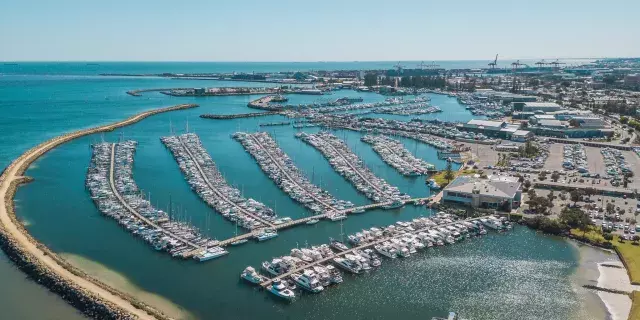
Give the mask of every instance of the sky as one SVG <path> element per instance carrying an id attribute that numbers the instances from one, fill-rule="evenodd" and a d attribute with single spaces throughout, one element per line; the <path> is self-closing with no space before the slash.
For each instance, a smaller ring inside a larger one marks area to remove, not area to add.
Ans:
<path id="1" fill-rule="evenodd" d="M 0 0 L 0 61 L 386 61 L 411 60 L 490 60 L 498 53 L 502 59 L 558 58 L 639 57 L 640 50 L 640 0 L 540 0 L 534 1 L 512 0 L 383 0 L 191 0 L 187 1 L 145 0 L 111 0 L 103 1 L 81 0 Z"/>

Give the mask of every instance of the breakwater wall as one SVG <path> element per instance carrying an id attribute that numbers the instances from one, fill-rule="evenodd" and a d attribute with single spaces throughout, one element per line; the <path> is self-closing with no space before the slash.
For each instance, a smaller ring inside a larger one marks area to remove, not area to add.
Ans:
<path id="1" fill-rule="evenodd" d="M 281 115 L 281 112 L 277 111 L 270 111 L 268 112 L 260 112 L 252 113 L 234 114 L 227 115 L 209 114 L 204 114 L 200 115 L 200 118 L 211 119 L 231 119 L 244 118 L 257 117 L 273 115 Z"/>
<path id="2" fill-rule="evenodd" d="M 160 113 L 197 107 L 192 104 L 186 104 L 147 111 L 113 124 L 77 131 L 50 139 L 28 150 L 6 167 L 0 178 L 0 247 L 19 268 L 35 281 L 57 294 L 67 302 L 89 317 L 97 319 L 170 319 L 165 314 L 127 294 L 110 287 L 67 262 L 31 236 L 18 219 L 15 213 L 14 197 L 19 186 L 34 180 L 23 175 L 31 164 L 49 151 L 67 142 L 84 136 L 101 132 L 106 132 L 141 121 L 147 117 Z"/>

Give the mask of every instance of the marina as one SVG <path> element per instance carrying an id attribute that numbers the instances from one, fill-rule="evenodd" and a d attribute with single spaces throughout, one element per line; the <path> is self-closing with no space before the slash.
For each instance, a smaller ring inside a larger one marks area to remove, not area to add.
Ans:
<path id="1" fill-rule="evenodd" d="M 353 206 L 353 204 L 347 201 L 342 201 L 334 198 L 329 192 L 314 185 L 305 177 L 293 163 L 293 161 L 282 151 L 268 133 L 264 132 L 250 133 L 239 132 L 234 134 L 234 139 L 238 140 L 244 147 L 256 160 L 262 169 L 282 190 L 288 194 L 295 200 L 301 203 L 316 214 L 320 214 L 329 213 L 333 214 L 337 212 Z"/>
<path id="2" fill-rule="evenodd" d="M 274 211 L 256 200 L 243 198 L 240 190 L 228 185 L 209 155 L 202 145 L 198 136 L 193 133 L 160 138 L 164 145 L 170 150 L 180 167 L 192 189 L 200 196 L 202 200 L 228 220 L 243 228 L 250 230 L 274 226 L 273 221 L 277 218 Z"/>
<path id="3" fill-rule="evenodd" d="M 169 214 L 155 208 L 143 196 L 133 180 L 132 173 L 133 157 L 136 144 L 133 140 L 115 144 L 109 143 L 94 144 L 93 149 L 92 163 L 87 174 L 86 184 L 96 204 L 105 215 L 116 220 L 131 233 L 140 237 L 159 251 L 166 251 L 175 257 L 189 258 L 193 257 L 201 261 L 226 254 L 222 248 L 216 246 L 217 241 L 202 236 L 198 230 L 183 222 L 172 220 Z"/>
<path id="4" fill-rule="evenodd" d="M 370 199 L 378 203 L 385 202 L 392 202 L 387 207 L 390 209 L 404 205 L 403 200 L 411 198 L 409 196 L 400 192 L 397 187 L 390 186 L 387 182 L 377 176 L 365 166 L 363 162 L 352 152 L 346 144 L 334 135 L 327 132 L 321 132 L 316 134 L 297 133 L 296 137 L 319 150 L 327 159 L 337 172 L 353 184 L 356 188 Z"/>
<path id="5" fill-rule="evenodd" d="M 393 167 L 405 176 L 415 176 L 424 175 L 435 172 L 436 170 L 435 166 L 415 157 L 405 148 L 401 142 L 384 136 L 365 135 L 360 139 L 364 142 L 371 144 L 373 148 L 387 164 Z"/>
<path id="6" fill-rule="evenodd" d="M 285 288 L 293 292 L 296 288 L 295 282 L 305 290 L 316 294 L 322 291 L 323 287 L 343 282 L 342 276 L 331 264 L 340 269 L 353 274 L 363 273 L 381 265 L 380 255 L 390 259 L 405 258 L 431 247 L 459 242 L 472 236 L 480 236 L 486 234 L 485 226 L 496 231 L 502 231 L 511 230 L 511 223 L 493 216 L 487 216 L 462 220 L 443 213 L 440 213 L 432 217 L 426 218 L 416 218 L 409 222 L 398 221 L 396 224 L 385 227 L 373 227 L 348 237 L 352 239 L 360 239 L 350 248 L 336 240 L 332 240 L 331 244 L 325 244 L 300 249 L 296 248 L 291 250 L 291 255 L 279 257 L 262 263 L 262 268 L 267 276 L 259 276 L 262 281 L 259 285 L 277 296 Z M 253 270 L 255 280 L 257 272 L 251 266 L 244 270 Z M 280 287 L 279 291 L 274 293 L 274 286 Z M 272 276 L 267 280 L 263 280 L 268 276 Z M 250 283 L 258 284 L 257 280 Z M 285 299 L 290 300 L 291 294 Z M 243 277 L 247 276 L 243 271 Z"/>
<path id="7" fill-rule="evenodd" d="M 267 115 L 263 118 L 241 117 L 212 122 L 198 117 L 202 112 L 186 110 L 181 114 L 150 119 L 130 128 L 105 134 L 107 141 L 115 141 L 123 133 L 138 143 L 132 175 L 141 198 L 149 192 L 154 195 L 154 208 L 162 208 L 170 221 L 172 216 L 204 236 L 220 240 L 215 245 L 233 253 L 214 263 L 195 263 L 171 258 L 170 254 L 149 250 L 152 245 L 108 219 L 103 219 L 75 175 L 79 170 L 84 176 L 91 152 L 87 147 L 102 138 L 96 135 L 62 147 L 44 157 L 28 173 L 37 180 L 21 190 L 16 199 L 19 216 L 30 232 L 57 251 L 85 257 L 127 276 L 144 290 L 167 298 L 194 314 L 193 318 L 209 318 L 213 313 L 222 317 L 250 318 L 257 315 L 276 316 L 275 308 L 293 316 L 312 319 L 391 315 L 414 319 L 444 314 L 449 310 L 457 310 L 473 319 L 487 319 L 535 310 L 548 319 L 565 319 L 580 306 L 568 280 L 575 271 L 574 249 L 563 242 L 519 227 L 512 232 L 490 233 L 480 241 L 454 240 L 457 246 L 438 246 L 437 241 L 421 241 L 423 249 L 406 234 L 385 246 L 359 247 L 368 243 L 373 228 L 410 223 L 424 214 L 423 205 L 429 190 L 413 189 L 412 179 L 401 175 L 360 139 L 364 134 L 388 136 L 404 143 L 413 155 L 443 167 L 443 162 L 437 161 L 436 151 L 424 142 L 413 143 L 418 134 L 443 150 L 442 157 L 452 157 L 459 148 L 455 118 L 443 107 L 442 115 L 446 122 L 389 120 L 400 118 L 386 117 L 368 119 L 329 113 L 314 115 L 315 119 L 302 119 L 304 124 L 321 125 L 324 118 L 327 129 L 350 126 L 355 129 L 334 131 L 371 172 L 414 199 L 403 199 L 405 206 L 402 210 L 384 211 L 393 201 L 366 205 L 369 198 L 357 192 L 320 153 L 295 143 L 294 133 L 318 134 L 315 127 L 276 126 L 269 128 L 270 137 L 307 180 L 339 199 L 358 204 L 341 210 L 350 217 L 343 221 L 350 236 L 336 237 L 339 221 L 332 223 L 327 211 L 308 211 L 303 203 L 290 201 L 291 196 L 282 190 L 231 135 L 238 131 L 258 130 L 261 123 L 278 122 L 280 115 Z M 263 219 L 273 225 L 247 229 L 213 212 L 192 187 L 177 160 L 159 138 L 167 133 L 169 124 L 187 120 L 227 184 L 238 190 L 244 200 L 257 199 L 276 213 L 291 215 L 291 220 L 275 216 L 273 220 Z M 337 258 L 293 273 L 280 283 L 287 286 L 293 283 L 299 288 L 291 291 L 295 296 L 307 295 L 290 305 L 278 303 L 279 298 L 269 293 L 267 298 L 253 290 L 241 290 L 242 283 L 262 283 L 276 276 L 265 274 L 259 267 L 243 272 L 247 277 L 238 282 L 238 273 L 250 264 L 286 255 L 299 259 L 307 265 L 316 261 L 313 247 L 328 247 Z M 229 97 L 203 100 L 207 113 L 230 112 L 241 114 L 247 112 L 248 97 Z M 187 97 L 169 97 L 156 93 L 148 93 L 150 100 L 125 97 L 136 108 L 145 110 L 158 101 L 194 101 Z M 533 301 L 523 288 L 560 296 L 566 301 Z M 376 103 L 369 92 L 354 93 L 343 89 L 345 95 L 362 95 L 365 103 Z M 163 209 L 170 198 L 181 205 L 181 211 Z M 356 294 L 371 303 L 359 306 L 348 303 Z M 502 305 L 512 297 L 518 297 L 518 306 L 511 309 Z M 459 275 L 459 281 L 450 282 L 440 276 L 453 273 Z M 94 122 L 109 118 L 105 110 L 91 109 L 100 115 Z M 253 308 L 238 308 L 236 301 L 251 301 Z M 153 87 L 171 87 L 162 79 L 154 79 Z M 314 307 L 320 306 L 340 313 L 316 313 Z M 337 242 L 344 244 L 350 252 L 340 255 Z M 211 291 L 211 282 L 224 289 L 224 294 Z M 58 230 L 75 230 L 72 236 L 60 236 Z M 611 153 L 612 167 L 618 167 L 617 155 Z M 359 262 L 363 276 L 352 274 Z M 99 101 L 104 101 L 109 94 L 99 90 Z M 410 307 L 417 305 L 426 312 L 418 314 Z M 388 313 L 389 303 L 398 306 L 392 314 Z M 533 277 L 524 277 L 518 270 L 526 270 Z M 117 180 L 118 165 L 114 165 L 114 184 Z M 256 243 L 235 247 L 251 239 Z M 302 104 L 302 95 L 291 99 Z M 328 289 L 342 282 L 340 290 Z M 418 298 L 406 292 L 422 292 Z M 277 207 L 271 202 L 262 199 L 277 199 Z M 99 232 L 101 237 L 94 239 L 90 234 Z M 120 105 L 114 102 L 104 102 L 111 107 Z M 70 177 L 63 182 L 55 176 Z M 332 234 L 334 242 L 325 241 Z M 324 288 L 319 294 L 318 283 Z M 401 259 L 402 255 L 416 258 Z"/>

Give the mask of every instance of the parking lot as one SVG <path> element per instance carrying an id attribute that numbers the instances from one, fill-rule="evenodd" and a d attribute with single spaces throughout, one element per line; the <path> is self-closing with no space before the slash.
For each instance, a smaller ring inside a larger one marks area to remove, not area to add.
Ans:
<path id="1" fill-rule="evenodd" d="M 604 225 L 606 230 L 622 235 L 634 235 L 636 232 L 636 214 L 640 214 L 640 208 L 636 199 L 628 199 L 617 197 L 596 195 L 591 197 L 583 196 L 583 201 L 579 201 L 575 204 L 589 215 L 595 225 L 602 227 Z M 568 192 L 553 191 L 555 196 L 553 201 L 554 207 L 550 209 L 553 217 L 557 217 L 560 213 L 562 209 L 568 205 L 573 205 Z M 535 189 L 537 195 L 547 197 L 551 191 L 546 189 Z M 614 212 L 607 214 L 607 204 L 613 204 Z M 528 206 L 524 203 L 521 210 L 527 213 Z M 640 222 L 637 227 L 640 229 Z M 564 200 L 561 199 L 563 193 Z M 525 195 L 525 203 L 527 197 Z"/>

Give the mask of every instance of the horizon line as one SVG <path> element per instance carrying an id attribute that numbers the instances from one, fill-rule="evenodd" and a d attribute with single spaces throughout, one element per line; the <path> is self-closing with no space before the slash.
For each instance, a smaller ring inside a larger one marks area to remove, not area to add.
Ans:
<path id="1" fill-rule="evenodd" d="M 388 62 L 392 63 L 403 62 L 418 62 L 422 61 L 426 62 L 430 61 L 437 62 L 470 61 L 493 61 L 493 59 L 464 59 L 442 60 L 424 59 L 422 60 L 294 60 L 290 61 L 282 60 L 248 60 L 244 61 L 240 60 L 0 60 L 3 63 L 35 63 L 50 62 L 63 63 L 84 62 L 124 63 L 138 63 L 142 62 L 163 63 L 250 63 L 349 63 L 372 62 Z M 538 57 L 512 58 L 498 59 L 503 61 L 520 60 L 553 59 L 597 60 L 600 59 L 619 59 L 640 58 L 640 57 L 607 56 L 609 57 Z"/>

